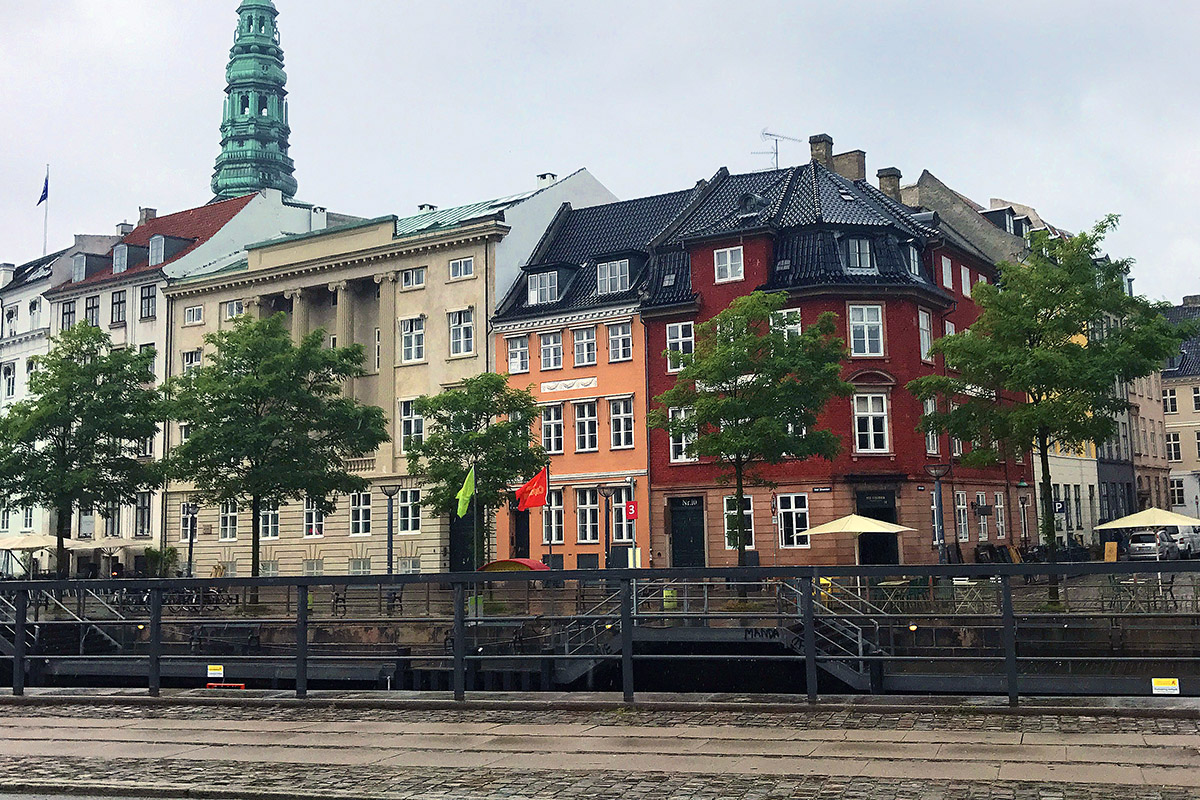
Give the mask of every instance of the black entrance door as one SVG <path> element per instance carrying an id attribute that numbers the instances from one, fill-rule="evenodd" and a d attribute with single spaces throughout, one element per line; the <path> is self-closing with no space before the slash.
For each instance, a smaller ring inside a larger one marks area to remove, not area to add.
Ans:
<path id="1" fill-rule="evenodd" d="M 675 567 L 705 567 L 705 539 L 703 501 L 702 497 L 669 498 L 671 565 Z"/>
<path id="2" fill-rule="evenodd" d="M 513 509 L 513 513 L 515 521 L 515 526 L 512 550 L 512 558 L 530 558 L 530 516 L 529 511 L 517 511 Z"/>
<path id="3" fill-rule="evenodd" d="M 451 514 L 449 537 L 449 569 L 453 572 L 468 572 L 473 571 L 472 556 L 472 515 L 469 513 L 463 517 Z"/>
<path id="4" fill-rule="evenodd" d="M 864 565 L 876 564 L 891 565 L 900 563 L 898 535 L 890 533 L 865 533 L 858 536 L 858 562 Z M 858 492 L 856 498 L 857 511 L 859 515 L 891 523 L 897 523 L 896 495 L 894 490 L 871 490 Z"/>

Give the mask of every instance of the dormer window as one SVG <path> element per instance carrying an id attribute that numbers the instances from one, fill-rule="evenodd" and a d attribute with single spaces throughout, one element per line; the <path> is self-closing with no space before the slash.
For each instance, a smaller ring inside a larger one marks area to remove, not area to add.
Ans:
<path id="1" fill-rule="evenodd" d="M 719 283 L 744 280 L 743 250 L 741 246 L 731 248 L 719 249 L 714 251 L 715 282 Z"/>
<path id="2" fill-rule="evenodd" d="M 165 238 L 161 235 L 156 235 L 150 238 L 149 249 L 149 266 L 155 266 L 162 264 L 164 260 Z"/>
<path id="3" fill-rule="evenodd" d="M 919 251 L 915 244 L 910 243 L 908 247 L 908 266 L 910 274 L 920 277 L 921 272 L 921 256 Z"/>
<path id="4" fill-rule="evenodd" d="M 115 247 L 113 251 L 113 273 L 118 274 L 123 272 L 127 269 L 128 257 L 128 249 L 126 245 L 120 244 Z"/>
<path id="5" fill-rule="evenodd" d="M 83 282 L 86 272 L 86 256 L 81 253 L 73 256 L 72 265 L 72 282 Z"/>
<path id="6" fill-rule="evenodd" d="M 551 272 L 533 274 L 528 277 L 528 304 L 532 305 L 548 303 L 557 301 L 558 297 L 557 272 Z"/>
<path id="7" fill-rule="evenodd" d="M 617 261 L 601 263 L 597 265 L 597 291 L 599 295 L 614 293 L 628 290 L 630 286 L 629 263 L 628 259 Z"/>
<path id="8" fill-rule="evenodd" d="M 870 240 L 865 238 L 849 238 L 847 242 L 847 271 L 853 273 L 872 273 L 876 272 L 872 256 Z"/>

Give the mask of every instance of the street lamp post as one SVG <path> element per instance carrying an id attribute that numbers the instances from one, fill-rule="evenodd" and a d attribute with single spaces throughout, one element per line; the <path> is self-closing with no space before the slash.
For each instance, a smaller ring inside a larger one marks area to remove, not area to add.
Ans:
<path id="1" fill-rule="evenodd" d="M 604 544 L 603 548 L 604 556 L 603 567 L 607 569 L 609 565 L 610 558 L 611 516 L 611 499 L 614 495 L 617 489 L 611 486 L 598 486 L 597 491 L 604 499 L 605 504 L 604 509 Z"/>
<path id="2" fill-rule="evenodd" d="M 394 573 L 394 499 L 400 489 L 400 485 L 389 484 L 381 486 L 381 490 L 387 498 L 387 573 L 390 577 Z"/>
<path id="3" fill-rule="evenodd" d="M 941 479 L 949 473 L 951 468 L 950 464 L 935 463 L 937 464 L 925 464 L 924 469 L 935 480 L 933 496 L 934 538 L 938 549 L 939 564 L 947 564 L 947 559 Z"/>
<path id="4" fill-rule="evenodd" d="M 182 505 L 181 512 L 187 520 L 188 542 L 187 571 L 187 577 L 194 577 L 193 570 L 194 543 L 197 531 L 197 524 L 198 504 L 189 502 Z"/>

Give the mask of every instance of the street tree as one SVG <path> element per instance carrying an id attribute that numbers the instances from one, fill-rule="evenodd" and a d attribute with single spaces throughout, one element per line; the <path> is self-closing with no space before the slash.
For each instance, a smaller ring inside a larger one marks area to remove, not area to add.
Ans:
<path id="1" fill-rule="evenodd" d="M 747 542 L 744 522 L 745 490 L 748 485 L 771 485 L 762 473 L 761 466 L 818 457 L 832 460 L 840 450 L 839 435 L 816 426 L 818 418 L 833 397 L 849 395 L 853 388 L 839 377 L 846 354 L 843 340 L 836 336 L 836 316 L 828 312 L 800 328 L 798 319 L 783 308 L 787 294 L 756 292 L 738 298 L 713 318 L 696 326 L 694 352 L 686 355 L 667 350 L 666 357 L 681 368 L 673 387 L 654 399 L 658 407 L 649 414 L 649 424 L 686 443 L 685 456 L 711 458 L 726 467 L 725 480 L 732 479 L 735 492 L 731 545 L 737 547 L 739 564 L 744 564 Z"/>
<path id="2" fill-rule="evenodd" d="M 507 374 L 485 373 L 464 380 L 459 386 L 436 395 L 419 397 L 415 402 L 415 410 L 425 422 L 425 436 L 410 438 L 402 444 L 408 456 L 410 473 L 419 477 L 424 487 L 423 504 L 439 515 L 456 515 L 459 505 L 458 495 L 469 472 L 474 469 L 474 498 L 470 512 L 473 516 L 471 551 L 474 567 L 481 567 L 486 557 L 486 534 L 494 522 L 491 512 L 511 501 L 513 485 L 522 483 L 547 464 L 547 456 L 540 443 L 533 441 L 531 430 L 539 414 L 536 402 L 530 391 L 510 387 Z"/>
<path id="3" fill-rule="evenodd" d="M 264 505 L 306 499 L 327 515 L 334 510 L 337 495 L 363 491 L 370 485 L 365 478 L 346 471 L 346 460 L 370 456 L 381 443 L 388 441 L 386 417 L 380 408 L 359 403 L 344 392 L 346 382 L 363 374 L 363 346 L 325 347 L 326 333 L 319 329 L 293 343 L 282 314 L 261 320 L 243 314 L 227 329 L 205 336 L 207 362 L 172 380 L 168 390 L 172 418 L 189 427 L 189 436 L 169 454 L 169 472 L 174 479 L 193 482 L 197 501 L 215 504 L 249 499 L 251 514 L 251 576 L 259 576 L 261 521 Z"/>
<path id="4" fill-rule="evenodd" d="M 1000 264 L 997 285 L 979 283 L 972 287 L 972 298 L 981 313 L 969 329 L 933 342 L 933 352 L 943 354 L 948 374 L 926 376 L 910 382 L 909 389 L 920 399 L 936 398 L 939 410 L 922 418 L 922 429 L 943 432 L 976 444 L 962 459 L 969 464 L 985 464 L 1007 454 L 1033 452 L 1041 464 L 1040 496 L 1042 537 L 1053 561 L 1056 548 L 1050 456 L 1052 445 L 1073 449 L 1111 439 L 1117 428 L 1112 416 L 1128 409 L 1124 383 L 1160 370 L 1165 359 L 1174 354 L 1191 331 L 1170 325 L 1161 312 L 1166 307 L 1130 293 L 1127 279 L 1131 261 L 1110 259 L 1101 253 L 1102 241 L 1118 220 L 1110 215 L 1091 229 L 1070 237 L 1052 237 L 1042 232 L 1035 233 L 1025 262 Z M 1050 601 L 1057 600 L 1057 583 L 1052 583 Z"/>
<path id="5" fill-rule="evenodd" d="M 154 386 L 153 351 L 139 352 L 132 348 L 114 347 L 108 333 L 83 321 L 57 335 L 47 355 L 32 357 L 27 398 L 9 408 L 0 421 L 0 493 L 6 506 L 38 506 L 55 511 L 58 577 L 67 578 L 69 565 L 64 540 L 69 537 L 75 509 L 106 510 L 135 502 L 138 493 L 162 484 L 160 465 L 140 456 L 143 442 L 156 434 L 165 414 L 161 392 Z"/>

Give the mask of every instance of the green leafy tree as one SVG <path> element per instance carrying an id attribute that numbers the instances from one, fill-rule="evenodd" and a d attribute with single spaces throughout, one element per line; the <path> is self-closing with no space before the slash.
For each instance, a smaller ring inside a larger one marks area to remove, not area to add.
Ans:
<path id="1" fill-rule="evenodd" d="M 831 459 L 841 450 L 837 434 L 816 427 L 817 419 L 833 397 L 849 395 L 853 388 L 839 377 L 846 354 L 843 340 L 836 337 L 836 316 L 826 312 L 799 333 L 787 328 L 786 294 L 757 291 L 734 300 L 731 305 L 711 319 L 696 326 L 694 353 L 683 355 L 668 350 L 666 356 L 682 367 L 672 388 L 654 399 L 661 407 L 650 411 L 649 424 L 687 442 L 686 455 L 711 458 L 728 468 L 726 479 L 733 478 L 737 510 L 744 508 L 746 485 L 771 485 L 761 474 L 760 466 L 815 457 Z M 740 564 L 745 562 L 746 538 L 743 513 L 735 513 L 732 525 Z"/>
<path id="2" fill-rule="evenodd" d="M 531 429 L 539 414 L 536 402 L 530 391 L 509 387 L 507 374 L 486 373 L 468 378 L 455 388 L 437 395 L 420 397 L 415 402 L 415 408 L 427 425 L 423 441 L 405 441 L 410 473 L 420 477 L 424 487 L 423 504 L 442 516 L 456 514 L 459 505 L 457 496 L 469 471 L 475 469 L 475 498 L 472 504 L 474 538 L 471 549 L 475 567 L 481 566 L 486 556 L 486 534 L 493 522 L 490 512 L 509 502 L 512 494 L 511 487 L 531 477 L 548 463 L 545 451 L 531 436 Z"/>
<path id="3" fill-rule="evenodd" d="M 971 293 L 981 315 L 966 331 L 935 341 L 932 350 L 943 355 L 950 374 L 921 377 L 908 385 L 918 399 L 939 398 L 939 411 L 923 417 L 924 430 L 944 431 L 977 444 L 963 459 L 968 464 L 986 464 L 1005 454 L 1033 451 L 1041 464 L 1041 534 L 1053 560 L 1056 544 L 1049 456 L 1053 442 L 1070 449 L 1109 439 L 1115 432 L 1114 415 L 1129 408 L 1121 383 L 1158 371 L 1165 359 L 1176 352 L 1191 330 L 1171 326 L 1161 313 L 1165 306 L 1128 293 L 1127 276 L 1131 262 L 1103 257 L 1100 248 L 1104 237 L 1117 223 L 1111 215 L 1089 230 L 1068 238 L 1035 234 L 1024 264 L 1000 263 L 998 285 L 976 284 Z M 1057 600 L 1057 586 L 1052 582 L 1050 600 Z"/>
<path id="4" fill-rule="evenodd" d="M 114 347 L 108 334 L 87 323 L 80 323 L 57 335 L 47 356 L 34 356 L 28 398 L 11 407 L 0 422 L 0 493 L 8 506 L 40 506 L 55 511 L 57 523 L 57 569 L 60 579 L 68 576 L 69 561 L 65 547 L 75 510 L 133 503 L 138 492 L 160 485 L 163 478 L 158 464 L 139 458 L 140 443 L 155 435 L 165 414 L 160 391 L 154 387 L 153 352 Z"/>
<path id="5" fill-rule="evenodd" d="M 277 503 L 308 498 L 327 514 L 333 512 L 336 495 L 366 490 L 370 482 L 346 471 L 345 460 L 371 455 L 388 438 L 385 414 L 379 407 L 362 405 L 342 392 L 345 382 L 362 374 L 363 346 L 325 348 L 325 331 L 318 329 L 294 344 L 281 314 L 265 319 L 239 316 L 230 328 L 206 336 L 208 362 L 171 381 L 169 389 L 172 417 L 190 428 L 190 435 L 169 456 L 170 472 L 173 478 L 194 482 L 198 501 L 212 503 L 250 499 L 252 539 L 251 576 L 259 575 L 261 512 L 266 502 Z"/>

